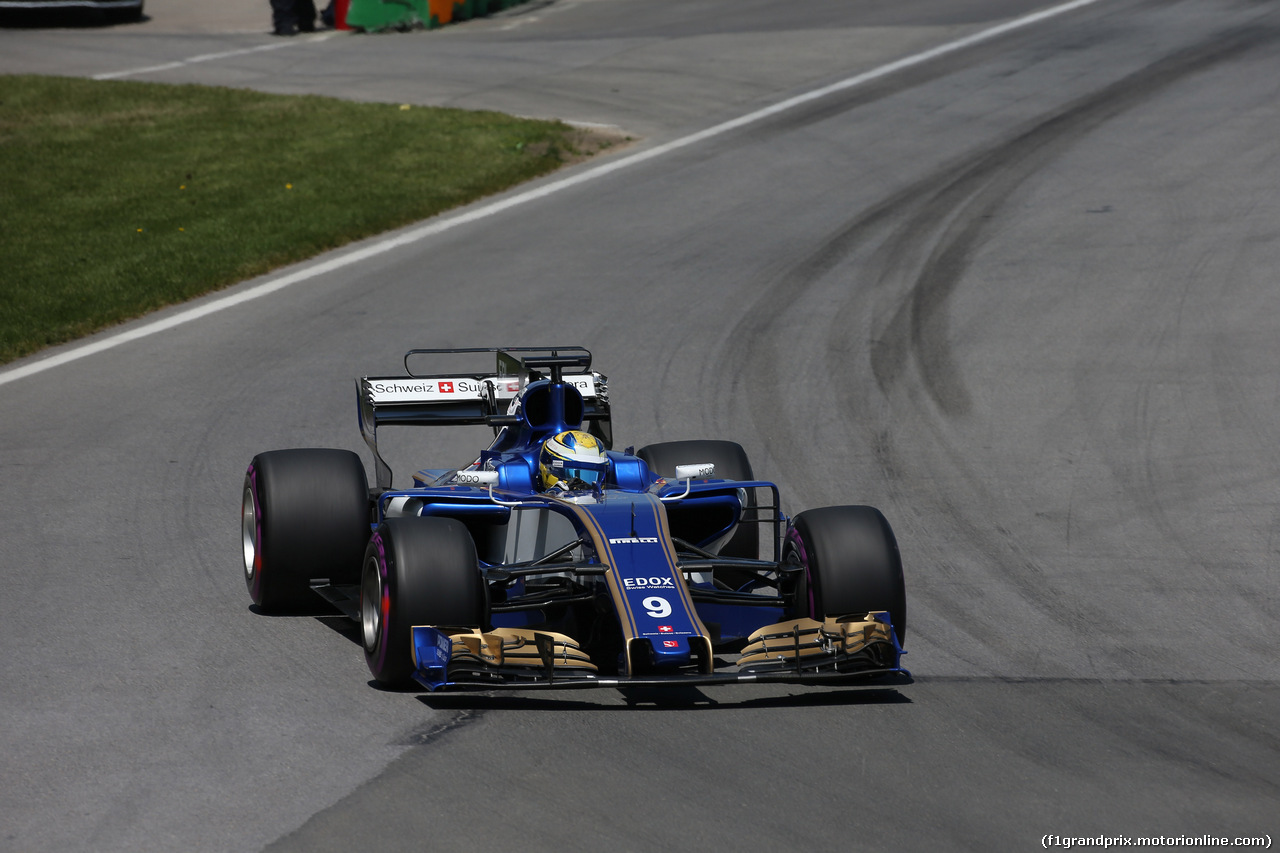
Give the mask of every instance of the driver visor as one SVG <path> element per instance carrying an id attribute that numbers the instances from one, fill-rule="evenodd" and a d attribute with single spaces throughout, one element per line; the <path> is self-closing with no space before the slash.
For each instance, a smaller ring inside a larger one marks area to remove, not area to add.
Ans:
<path id="1" fill-rule="evenodd" d="M 575 479 L 588 484 L 594 484 L 599 479 L 602 472 L 599 470 L 585 467 L 565 466 L 563 477 L 566 479 Z"/>

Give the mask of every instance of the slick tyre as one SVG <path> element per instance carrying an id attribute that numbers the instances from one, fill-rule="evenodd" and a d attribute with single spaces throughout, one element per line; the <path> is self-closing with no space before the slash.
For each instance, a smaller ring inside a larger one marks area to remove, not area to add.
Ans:
<path id="1" fill-rule="evenodd" d="M 242 539 L 246 585 L 255 604 L 268 613 L 291 612 L 315 607 L 321 601 L 309 589 L 310 578 L 328 578 L 331 583 L 357 584 L 363 552 L 370 535 L 369 493 L 364 468 L 358 456 L 350 451 L 325 449 L 294 449 L 261 453 L 253 459 L 246 474 L 242 496 Z"/>
<path id="2" fill-rule="evenodd" d="M 797 615 L 822 620 L 827 617 L 888 610 L 899 642 L 904 642 L 906 627 L 905 587 L 901 560 L 896 539 L 888 522 L 879 510 L 868 506 L 838 506 L 808 510 L 797 515 L 787 535 L 784 547 L 784 560 L 803 567 L 797 590 Z"/>
<path id="3" fill-rule="evenodd" d="M 645 461 L 651 472 L 674 481 L 676 466 L 697 463 L 715 463 L 715 478 L 746 481 L 755 480 L 751 465 L 743 448 L 735 442 L 720 440 L 689 440 L 652 444 L 640 449 L 636 455 Z M 759 559 L 759 533 L 757 524 L 740 524 L 737 530 L 719 552 L 722 556 L 749 559 Z M 754 494 L 748 494 L 743 508 L 755 507 Z"/>
<path id="4" fill-rule="evenodd" d="M 388 518 L 374 533 L 365 551 L 360 594 L 361 631 L 366 660 L 374 680 L 387 687 L 403 687 L 412 683 L 411 628 L 416 625 L 468 628 L 487 626 L 485 595 L 474 542 L 466 527 L 455 519 L 439 517 Z"/>

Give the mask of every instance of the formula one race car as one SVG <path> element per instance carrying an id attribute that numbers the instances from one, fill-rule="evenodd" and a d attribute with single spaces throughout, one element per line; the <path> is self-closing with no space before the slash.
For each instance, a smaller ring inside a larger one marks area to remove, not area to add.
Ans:
<path id="1" fill-rule="evenodd" d="M 774 682 L 835 683 L 890 676 L 908 679 L 900 664 L 905 628 L 904 580 L 897 542 L 885 516 L 870 506 L 834 506 L 783 516 L 776 484 L 756 479 L 741 446 L 724 440 L 674 441 L 614 452 L 607 383 L 582 347 L 413 350 L 405 355 L 405 376 L 357 379 L 360 429 L 373 454 L 376 482 L 370 490 L 361 459 L 349 450 L 297 449 L 261 453 L 249 465 L 243 491 L 242 534 L 246 583 L 255 604 L 265 613 L 302 610 L 321 596 L 360 624 L 367 665 L 378 683 L 440 690 Z M 376 441 L 380 425 L 469 425 L 493 427 L 493 443 L 465 468 L 419 471 L 411 488 L 396 489 Z M 497 359 L 495 371 L 426 373 L 411 369 L 425 359 L 475 360 Z"/>

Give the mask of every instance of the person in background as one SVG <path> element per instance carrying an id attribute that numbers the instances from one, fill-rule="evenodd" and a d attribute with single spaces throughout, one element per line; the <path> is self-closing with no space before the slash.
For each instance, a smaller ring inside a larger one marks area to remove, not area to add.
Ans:
<path id="1" fill-rule="evenodd" d="M 317 15 L 314 0 L 271 0 L 274 34 L 278 36 L 293 36 L 300 32 L 315 32 Z"/>

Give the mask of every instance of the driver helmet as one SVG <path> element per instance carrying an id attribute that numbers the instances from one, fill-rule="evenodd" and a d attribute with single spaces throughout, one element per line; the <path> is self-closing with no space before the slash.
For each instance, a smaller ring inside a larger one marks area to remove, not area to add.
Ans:
<path id="1" fill-rule="evenodd" d="M 566 491 L 589 488 L 603 479 L 607 461 L 601 443 L 589 433 L 581 430 L 568 430 L 554 435 L 544 443 L 540 456 L 539 472 L 544 490 L 556 489 Z"/>

